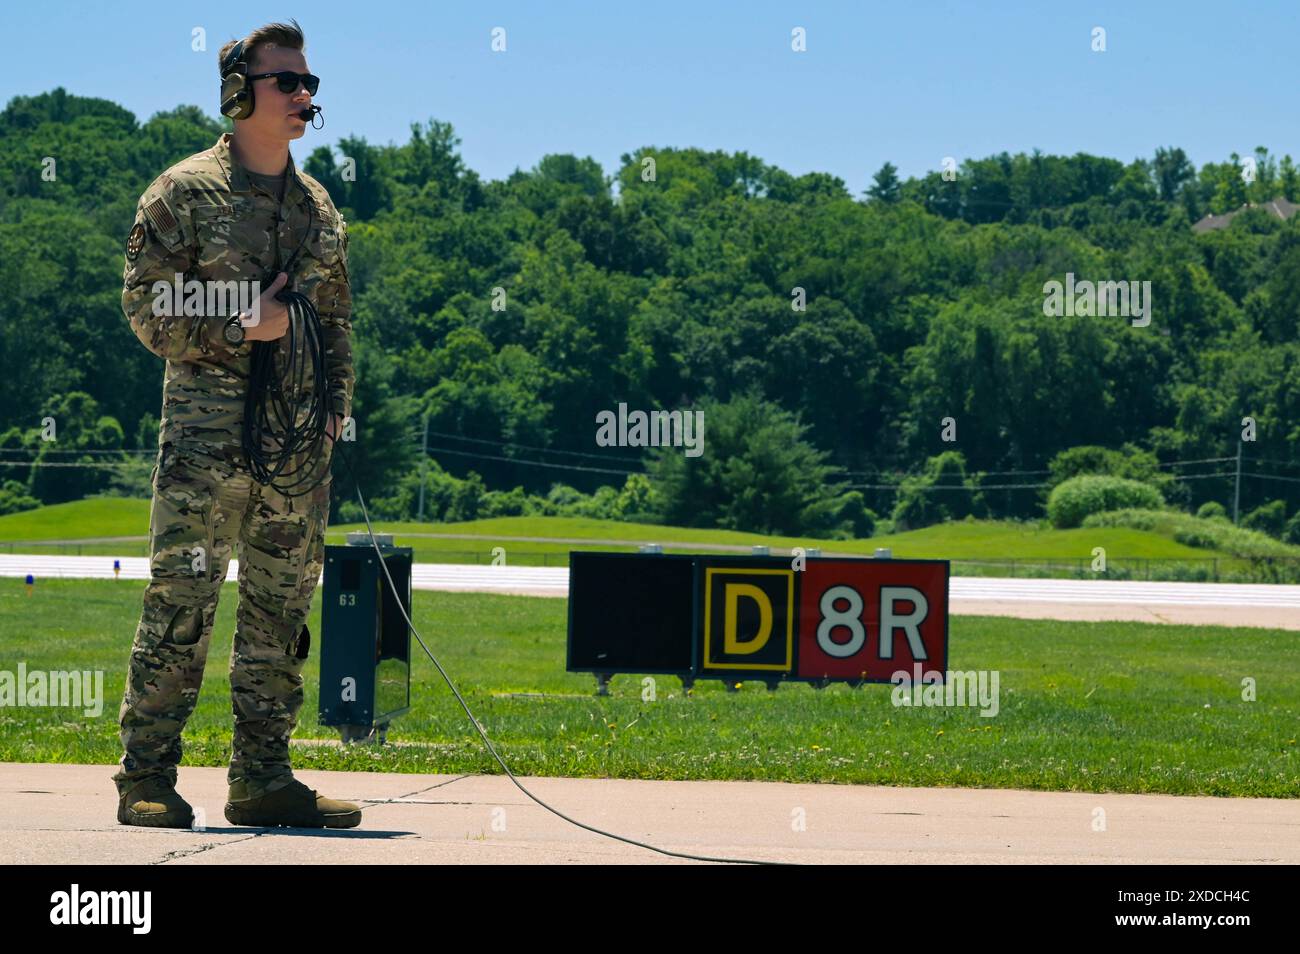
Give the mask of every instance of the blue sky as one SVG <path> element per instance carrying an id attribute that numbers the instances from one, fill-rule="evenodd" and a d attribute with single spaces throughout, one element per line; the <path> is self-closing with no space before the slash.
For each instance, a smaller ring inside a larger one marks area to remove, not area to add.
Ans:
<path id="1" fill-rule="evenodd" d="M 378 144 L 408 140 L 410 123 L 434 118 L 454 124 L 465 163 L 489 180 L 532 166 L 548 152 L 592 156 L 611 174 L 622 154 L 649 145 L 745 151 L 795 174 L 821 170 L 840 176 L 857 195 L 886 159 L 911 176 L 939 167 L 943 156 L 980 157 L 1001 151 L 1088 152 L 1128 161 L 1165 145 L 1183 146 L 1197 165 L 1263 146 L 1300 159 L 1295 111 L 1299 4 L 1142 0 L 1111 2 L 719 2 L 356 2 L 179 4 L 174 2 L 71 3 L 55 1 L 7 6 L 7 55 L 0 73 L 0 102 L 64 86 L 72 93 L 113 99 L 141 118 L 190 102 L 216 116 L 216 51 L 223 42 L 267 21 L 296 17 L 306 31 L 308 64 L 323 80 L 316 101 L 324 107 L 327 126 L 294 144 L 299 163 L 315 146 L 352 133 Z M 492 28 L 506 29 L 507 53 L 490 51 Z M 808 51 L 790 51 L 793 27 L 806 28 Z M 1091 51 L 1091 30 L 1105 28 L 1107 52 Z M 190 49 L 194 27 L 206 29 L 207 52 Z"/>

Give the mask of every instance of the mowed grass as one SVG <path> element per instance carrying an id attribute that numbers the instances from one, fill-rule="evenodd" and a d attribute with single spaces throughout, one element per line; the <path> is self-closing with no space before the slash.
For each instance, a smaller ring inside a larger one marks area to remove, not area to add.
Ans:
<path id="1" fill-rule="evenodd" d="M 32 510 L 0 516 L 0 540 L 12 541 L 62 540 L 124 536 L 148 535 L 150 501 L 130 498 L 102 497 L 40 507 Z"/>
<path id="2" fill-rule="evenodd" d="M 672 553 L 675 544 L 766 545 L 781 551 L 795 546 L 819 547 L 828 552 L 871 555 L 877 547 L 890 547 L 897 558 L 932 558 L 956 560 L 1092 560 L 1094 547 L 1104 547 L 1109 560 L 1124 558 L 1179 560 L 1233 559 L 1217 551 L 1188 547 L 1161 533 L 1125 528 L 1107 528 L 1062 530 L 1009 521 L 966 521 L 937 525 L 909 532 L 857 540 L 835 540 L 764 535 L 713 529 L 685 528 L 569 517 L 505 517 L 444 524 L 374 520 L 375 530 L 394 533 L 396 544 L 412 547 L 419 562 L 490 563 L 496 546 L 504 548 L 507 563 L 565 565 L 569 550 L 593 546 L 554 540 L 603 540 L 600 549 L 633 551 L 639 543 L 656 542 Z M 0 517 L 0 541 L 24 541 L 21 551 L 136 556 L 146 555 L 149 501 L 117 498 L 94 498 Z M 43 546 L 29 541 L 79 540 L 132 535 L 136 540 Z M 330 543 L 343 543 L 348 530 L 364 530 L 364 523 L 333 526 L 326 535 Z M 418 534 L 463 534 L 467 539 L 432 538 Z"/>
<path id="3" fill-rule="evenodd" d="M 672 779 L 734 779 L 1285 797 L 1300 796 L 1300 638 L 1293 632 L 1207 627 L 953 617 L 949 668 L 1000 671 L 1000 712 L 988 719 L 976 709 L 895 708 L 890 685 L 812 687 L 791 684 L 771 693 L 755 682 L 729 694 L 716 682 L 700 683 L 689 698 L 674 677 L 656 677 L 656 700 L 644 701 L 641 677 L 617 676 L 609 698 L 595 698 L 590 675 L 565 673 L 565 600 L 416 591 L 414 621 L 515 773 L 540 775 Z M 0 761 L 114 763 L 119 757 L 116 717 L 143 586 L 142 582 L 48 581 L 28 596 L 20 580 L 0 583 L 0 669 L 103 669 L 105 709 L 96 719 L 70 709 L 0 708 Z M 306 740 L 336 740 L 335 730 L 317 725 L 319 645 L 308 660 L 306 701 L 294 744 L 294 765 L 307 768 L 448 773 L 499 773 L 435 669 L 413 642 L 413 710 L 393 723 L 387 747 L 315 745 Z M 236 592 L 225 587 L 208 660 L 207 682 L 185 736 L 185 765 L 228 765 L 231 728 L 228 673 Z M 1254 679 L 1258 701 L 1242 700 L 1245 678 Z M 319 635 L 319 604 L 310 621 Z"/>

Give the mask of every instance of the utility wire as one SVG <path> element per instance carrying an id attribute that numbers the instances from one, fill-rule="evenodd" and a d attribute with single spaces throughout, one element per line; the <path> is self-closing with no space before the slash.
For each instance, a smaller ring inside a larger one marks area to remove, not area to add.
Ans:
<path id="1" fill-rule="evenodd" d="M 430 430 L 429 435 L 474 443 L 493 445 L 505 448 L 517 448 L 537 451 L 550 454 L 582 457 L 601 460 L 621 460 L 632 463 L 640 463 L 639 458 L 624 457 L 608 454 L 600 454 L 563 450 L 509 442 L 467 437 L 449 433 Z"/>
<path id="2" fill-rule="evenodd" d="M 450 454 L 484 460 L 491 460 L 524 465 L 566 470 L 624 475 L 643 474 L 643 471 L 631 471 L 589 467 L 579 465 L 550 463 L 546 462 L 525 460 L 501 456 L 432 447 L 428 449 L 431 456 L 438 454 Z"/>

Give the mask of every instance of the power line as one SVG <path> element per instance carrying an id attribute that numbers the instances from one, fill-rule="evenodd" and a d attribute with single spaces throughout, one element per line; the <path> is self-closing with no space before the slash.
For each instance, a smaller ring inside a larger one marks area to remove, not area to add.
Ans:
<path id="1" fill-rule="evenodd" d="M 35 467 L 98 469 L 115 469 L 140 465 L 139 457 L 157 454 L 154 450 L 136 449 L 86 449 L 62 451 L 24 448 L 0 448 L 0 453 L 44 453 L 40 458 L 24 460 L 0 460 L 0 467 L 18 468 Z M 447 448 L 429 448 L 430 454 L 443 454 L 529 466 L 578 472 L 599 473 L 627 476 L 647 472 L 537 461 Z M 912 488 L 928 492 L 955 490 L 979 491 L 1040 489 L 1055 486 L 1050 482 L 996 484 L 935 484 Z M 517 447 L 570 456 L 608 460 L 608 456 L 579 452 L 554 450 L 491 440 L 460 437 L 443 433 L 438 436 L 504 447 Z M 926 475 L 913 472 L 898 475 L 899 483 L 852 483 L 845 485 L 850 489 L 885 491 L 899 491 L 905 479 Z M 65 461 L 44 459 L 54 453 L 76 455 L 136 455 L 133 459 L 110 461 Z M 1236 476 L 1231 471 L 1206 474 L 1170 474 L 1170 480 L 1183 481 L 1226 478 Z M 1287 483 L 1300 483 L 1300 478 L 1250 472 L 1242 473 L 1243 477 Z M 1043 470 L 981 471 L 973 473 L 972 480 L 984 476 L 1051 473 Z M 1229 457 L 1167 462 L 1160 466 L 1174 466 L 1235 460 Z M 1296 463 L 1263 459 L 1248 459 L 1259 462 L 1300 468 L 1300 462 Z M 866 472 L 838 471 L 833 473 L 852 476 Z M 620 457 L 615 460 L 631 460 Z"/>
<path id="2" fill-rule="evenodd" d="M 1169 467 L 1208 463 L 1215 463 L 1236 460 L 1235 456 L 1229 456 L 1225 457 L 1207 458 L 1202 459 L 1164 462 L 1159 462 L 1156 466 L 1163 467 Z"/>
<path id="3" fill-rule="evenodd" d="M 136 464 L 136 461 L 93 462 L 89 461 L 70 461 L 64 462 L 40 460 L 30 461 L 0 461 L 0 467 L 58 467 L 104 469 L 111 469 L 131 466 Z"/>
<path id="4" fill-rule="evenodd" d="M 1300 483 L 1300 478 L 1289 477 L 1274 475 L 1268 475 L 1253 473 L 1243 473 L 1242 477 L 1254 477 L 1260 479 L 1275 481 L 1294 483 Z"/>
<path id="5" fill-rule="evenodd" d="M 432 457 L 438 454 L 450 454 L 484 460 L 492 460 L 524 465 L 571 471 L 591 472 L 624 475 L 644 475 L 644 471 L 630 471 L 588 467 L 578 465 L 549 463 L 471 452 L 429 447 L 429 452 Z"/>
<path id="6" fill-rule="evenodd" d="M 581 457 L 607 461 L 612 459 L 635 463 L 641 463 L 640 459 L 628 457 L 619 457 L 615 455 L 588 453 L 547 448 L 510 442 L 473 438 L 442 432 L 431 431 L 429 435 L 481 444 L 495 445 L 501 447 L 511 447 L 542 452 L 551 454 Z"/>
<path id="7" fill-rule="evenodd" d="M 1050 474 L 1054 472 L 1049 469 L 1021 469 L 1017 470 L 986 471 L 978 470 L 970 472 L 972 477 L 981 476 L 1020 476 Z M 1158 467 L 1167 468 L 1209 463 L 1217 463 L 1235 460 L 1234 456 L 1170 461 L 1157 463 Z M 842 470 L 835 472 L 851 476 L 876 476 L 879 472 Z M 919 472 L 907 472 L 896 475 L 901 479 L 925 475 Z M 1288 466 L 1300 467 L 1300 462 Z"/>
<path id="8" fill-rule="evenodd" d="M 1048 483 L 1032 483 L 1030 484 L 967 485 L 927 485 L 910 488 L 928 492 L 946 490 L 965 490 L 972 491 L 1040 488 L 1050 486 Z M 902 490 L 902 484 L 849 484 L 850 489 L 897 490 Z"/>
<path id="9" fill-rule="evenodd" d="M 1049 474 L 1053 472 L 1044 468 L 1040 470 L 1018 470 L 996 471 L 971 471 L 972 475 L 977 474 L 983 476 L 1012 476 Z M 877 475 L 881 472 L 839 470 L 834 473 L 850 476 L 864 476 L 869 477 Z M 921 472 L 899 473 L 901 478 L 925 475 Z"/>
<path id="10" fill-rule="evenodd" d="M 64 449 L 42 448 L 0 448 L 0 454 L 12 454 L 16 453 L 35 454 L 65 454 L 116 455 L 157 455 L 157 449 Z"/>
<path id="11" fill-rule="evenodd" d="M 1012 484 L 999 484 L 931 485 L 915 486 L 910 489 L 928 492 L 944 490 L 966 490 L 974 492 L 986 490 L 1037 489 L 1056 486 L 1049 482 L 1040 482 L 1036 483 Z M 1230 477 L 1235 474 L 1226 473 L 1195 475 L 1172 475 L 1171 480 L 1178 481 Z M 901 490 L 902 484 L 849 484 L 850 489 Z M 1295 478 L 1272 478 L 1275 479 L 1300 481 Z M 1267 476 L 1265 475 L 1242 475 L 1246 476 Z"/>

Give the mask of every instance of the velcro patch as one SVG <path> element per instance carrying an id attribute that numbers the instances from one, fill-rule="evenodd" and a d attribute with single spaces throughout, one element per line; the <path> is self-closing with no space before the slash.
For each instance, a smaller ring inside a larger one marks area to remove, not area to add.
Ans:
<path id="1" fill-rule="evenodd" d="M 158 232 L 165 233 L 175 230 L 179 225 L 164 201 L 159 197 L 149 204 L 144 211 Z"/>
<path id="2" fill-rule="evenodd" d="M 134 261 L 137 259 L 145 243 L 145 228 L 143 224 L 137 222 L 132 229 L 128 237 L 127 246 L 127 256 L 129 260 Z"/>

